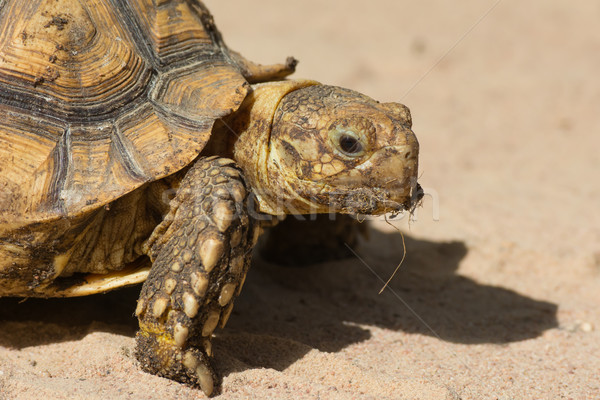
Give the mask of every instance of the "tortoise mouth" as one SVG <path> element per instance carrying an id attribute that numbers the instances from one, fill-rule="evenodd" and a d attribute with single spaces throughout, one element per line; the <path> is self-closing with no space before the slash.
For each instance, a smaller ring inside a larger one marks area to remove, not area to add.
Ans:
<path id="1" fill-rule="evenodd" d="M 360 197 L 357 202 L 352 196 L 341 209 L 343 213 L 370 215 L 397 214 L 408 211 L 411 215 L 420 203 L 423 196 L 423 192 L 420 185 L 416 184 L 415 188 L 410 190 L 409 194 L 404 194 L 404 191 L 400 194 L 380 189 L 374 189 L 370 199 L 366 201 L 364 197 Z"/>
<path id="2" fill-rule="evenodd" d="M 376 215 L 388 213 L 399 213 L 406 210 L 413 212 L 420 202 L 423 196 L 423 191 L 417 180 L 418 163 L 417 154 L 413 146 L 405 145 L 401 146 L 388 146 L 376 152 L 367 160 L 354 168 L 337 173 L 316 182 L 323 186 L 321 190 L 329 197 L 328 203 L 342 212 Z M 320 204 L 327 204 L 327 198 L 319 199 Z"/>
<path id="3" fill-rule="evenodd" d="M 324 184 L 317 192 L 311 191 L 311 193 L 297 193 L 302 197 L 317 206 L 312 209 L 320 213 L 327 212 L 341 213 L 355 215 L 381 215 L 389 213 L 394 214 L 398 214 L 407 211 L 412 214 L 416 208 L 420 203 L 423 196 L 423 190 L 419 184 L 415 183 L 411 188 L 398 191 L 389 188 L 369 187 L 346 188 L 334 187 Z"/>

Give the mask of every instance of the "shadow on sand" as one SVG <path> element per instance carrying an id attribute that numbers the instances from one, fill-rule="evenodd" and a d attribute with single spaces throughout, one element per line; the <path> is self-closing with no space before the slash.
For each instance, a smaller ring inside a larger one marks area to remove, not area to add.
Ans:
<path id="1" fill-rule="evenodd" d="M 233 317 L 221 338 L 223 350 L 241 355 L 245 364 L 282 370 L 313 348 L 328 352 L 336 352 L 351 344 L 367 340 L 371 335 L 365 325 L 417 334 L 433 336 L 445 341 L 467 344 L 493 343 L 502 344 L 534 338 L 557 325 L 557 304 L 536 300 L 508 289 L 481 284 L 456 273 L 460 262 L 468 251 L 462 242 L 433 242 L 405 237 L 407 252 L 406 260 L 388 288 L 380 296 L 378 293 L 402 256 L 402 241 L 399 233 L 383 233 L 373 230 L 370 241 L 363 246 L 358 258 L 298 268 L 280 267 L 256 258 L 244 291 L 237 302 Z"/>

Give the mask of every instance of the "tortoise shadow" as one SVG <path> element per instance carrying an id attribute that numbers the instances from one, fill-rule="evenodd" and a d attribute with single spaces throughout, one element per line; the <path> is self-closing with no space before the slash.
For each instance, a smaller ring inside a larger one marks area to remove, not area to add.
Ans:
<path id="1" fill-rule="evenodd" d="M 25 347 L 80 340 L 92 332 L 105 332 L 134 337 L 137 327 L 137 319 L 134 315 L 135 306 L 140 290 L 140 285 L 108 293 L 76 298 L 52 298 L 48 299 L 30 298 L 26 299 L 18 298 L 0 298 L 0 346 L 11 348 L 21 349 Z"/>
<path id="2" fill-rule="evenodd" d="M 468 252 L 463 242 L 434 242 L 406 237 L 407 257 L 400 271 L 382 294 L 377 294 L 383 285 L 381 277 L 388 277 L 394 268 L 389 260 L 400 260 L 402 254 L 401 237 L 396 233 L 384 233 L 373 230 L 371 241 L 364 244 L 360 257 L 299 268 L 283 267 L 271 264 L 256 256 L 242 294 L 236 301 L 236 307 L 226 329 L 219 331 L 214 341 L 217 369 L 225 376 L 234 371 L 261 367 L 283 370 L 313 349 L 334 352 L 369 339 L 371 326 L 414 334 L 433 336 L 445 341 L 466 344 L 488 343 L 501 344 L 534 338 L 557 325 L 557 304 L 534 299 L 505 288 L 481 284 L 456 273 L 460 262 Z M 107 332 L 133 337 L 137 328 L 137 321 L 133 314 L 140 287 L 136 286 L 102 295 L 65 299 L 0 299 L 0 346 L 20 349 L 24 347 L 82 339 L 91 332 Z"/>
<path id="3" fill-rule="evenodd" d="M 407 255 L 402 267 L 382 295 L 378 293 L 396 265 L 391 265 L 390 260 L 400 260 L 402 256 L 402 239 L 399 233 L 383 233 L 372 229 L 370 241 L 364 244 L 358 258 L 298 268 L 276 266 L 256 257 L 243 292 L 236 302 L 235 316 L 231 318 L 227 329 L 216 341 L 217 351 L 232 353 L 239 363 L 223 362 L 220 369 L 226 374 L 249 366 L 283 370 L 314 348 L 326 352 L 336 352 L 350 345 L 364 341 L 371 337 L 369 326 L 435 337 L 448 342 L 467 344 L 503 344 L 535 338 L 547 330 L 558 326 L 556 304 L 534 299 L 505 288 L 482 284 L 456 273 L 460 262 L 467 255 L 467 248 L 463 242 L 436 242 L 405 237 Z"/>

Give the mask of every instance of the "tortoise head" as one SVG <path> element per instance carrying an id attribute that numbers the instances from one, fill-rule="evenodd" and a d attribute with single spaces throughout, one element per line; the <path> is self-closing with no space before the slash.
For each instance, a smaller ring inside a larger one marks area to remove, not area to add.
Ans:
<path id="1" fill-rule="evenodd" d="M 398 103 L 380 103 L 362 94 L 338 87 L 322 85 L 309 85 L 289 92 L 280 99 L 273 114 L 269 139 L 264 142 L 263 157 L 265 167 L 261 184 L 255 189 L 261 210 L 274 214 L 298 214 L 332 212 L 375 215 L 412 209 L 418 201 L 421 195 L 417 180 L 419 144 L 411 128 L 411 117 L 408 108 Z"/>

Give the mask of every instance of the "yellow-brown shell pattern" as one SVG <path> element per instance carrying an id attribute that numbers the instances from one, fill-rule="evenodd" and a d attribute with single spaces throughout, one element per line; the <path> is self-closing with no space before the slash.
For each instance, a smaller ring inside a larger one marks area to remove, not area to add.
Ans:
<path id="1" fill-rule="evenodd" d="M 236 110 L 247 93 L 247 82 L 240 73 L 240 67 L 232 62 L 208 11 L 197 0 L 7 0 L 0 3 L 0 224 L 12 228 L 30 223 L 76 215 L 101 206 L 151 181 L 162 178 L 188 165 L 203 149 L 215 120 Z"/>

